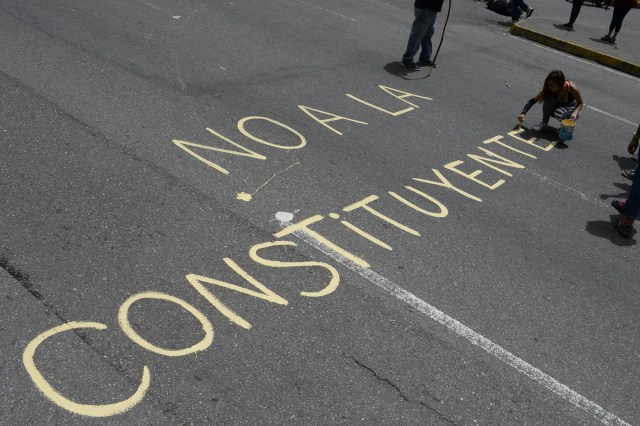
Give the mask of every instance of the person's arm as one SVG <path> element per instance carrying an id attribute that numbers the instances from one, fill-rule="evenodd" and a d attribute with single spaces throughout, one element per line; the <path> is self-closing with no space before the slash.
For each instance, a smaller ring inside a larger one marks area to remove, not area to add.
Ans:
<path id="1" fill-rule="evenodd" d="M 539 102 L 542 98 L 542 92 L 539 93 L 539 94 L 529 100 L 524 106 L 519 116 L 518 117 L 518 122 L 523 123 L 526 117 L 526 115 L 530 109 L 535 103 Z"/>
<path id="2" fill-rule="evenodd" d="M 577 102 L 577 106 L 573 113 L 572 112 L 571 119 L 573 120 L 577 120 L 584 106 L 583 98 L 582 97 L 578 87 L 574 83 L 570 83 L 573 93 L 574 98 Z"/>
<path id="3" fill-rule="evenodd" d="M 640 125 L 639 125 L 635 133 L 632 137 L 632 139 L 628 147 L 628 152 L 633 155 L 638 147 L 638 145 L 640 138 Z"/>

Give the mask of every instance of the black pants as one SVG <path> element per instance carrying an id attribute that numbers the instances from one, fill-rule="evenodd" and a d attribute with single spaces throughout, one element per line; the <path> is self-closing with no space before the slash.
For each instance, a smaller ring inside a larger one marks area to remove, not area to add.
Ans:
<path id="1" fill-rule="evenodd" d="M 575 22 L 580 11 L 584 0 L 573 0 L 571 13 L 569 23 L 571 24 L 575 23 Z"/>
<path id="2" fill-rule="evenodd" d="M 631 9 L 630 7 L 616 7 L 614 6 L 612 18 L 611 23 L 609 27 L 610 34 L 615 28 L 615 33 L 618 33 L 620 30 L 624 19 L 627 14 Z"/>

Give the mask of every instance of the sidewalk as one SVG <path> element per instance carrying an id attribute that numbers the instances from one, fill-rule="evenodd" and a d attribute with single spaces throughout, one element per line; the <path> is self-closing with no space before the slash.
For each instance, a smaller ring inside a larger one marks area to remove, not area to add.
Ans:
<path id="1" fill-rule="evenodd" d="M 568 21 L 571 9 L 571 2 L 556 2 L 552 5 L 545 1 L 533 1 L 529 4 L 535 8 L 534 15 L 529 19 L 522 20 L 513 26 L 510 31 L 513 35 L 522 37 L 564 52 L 591 60 L 629 74 L 640 77 L 640 17 L 640 9 L 631 10 L 626 17 L 615 44 L 611 44 L 601 41 L 600 37 L 607 34 L 613 8 L 606 10 L 592 6 L 591 2 L 585 1 L 572 32 L 561 26 Z"/>

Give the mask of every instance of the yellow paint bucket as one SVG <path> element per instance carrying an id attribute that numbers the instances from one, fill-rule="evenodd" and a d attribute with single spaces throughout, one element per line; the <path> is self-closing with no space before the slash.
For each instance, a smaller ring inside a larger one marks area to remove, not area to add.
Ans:
<path id="1" fill-rule="evenodd" d="M 576 120 L 569 119 L 565 119 L 561 121 L 561 128 L 559 133 L 560 139 L 565 140 L 571 140 L 573 131 L 576 125 Z"/>

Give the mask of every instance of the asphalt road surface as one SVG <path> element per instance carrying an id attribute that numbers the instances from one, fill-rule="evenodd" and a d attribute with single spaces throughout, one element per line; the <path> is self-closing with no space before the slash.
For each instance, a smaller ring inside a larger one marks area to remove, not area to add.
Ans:
<path id="1" fill-rule="evenodd" d="M 1 425 L 327 424 L 532 425 L 640 424 L 640 296 L 637 241 L 623 239 L 612 229 L 610 200 L 622 197 L 631 187 L 619 170 L 636 166 L 625 150 L 640 116 L 638 79 L 510 36 L 504 18 L 469 0 L 455 0 L 436 70 L 410 73 L 399 66 L 412 20 L 411 0 L 338 1 L 70 0 L 0 0 L 0 286 Z M 556 134 L 528 131 L 541 117 L 541 106 L 533 107 L 522 130 L 514 126 L 522 105 L 539 90 L 548 71 L 558 68 L 579 85 L 587 105 L 566 148 L 556 145 Z M 538 6 L 569 9 L 565 2 L 541 0 Z M 439 17 L 434 42 L 439 41 L 446 10 Z"/>

